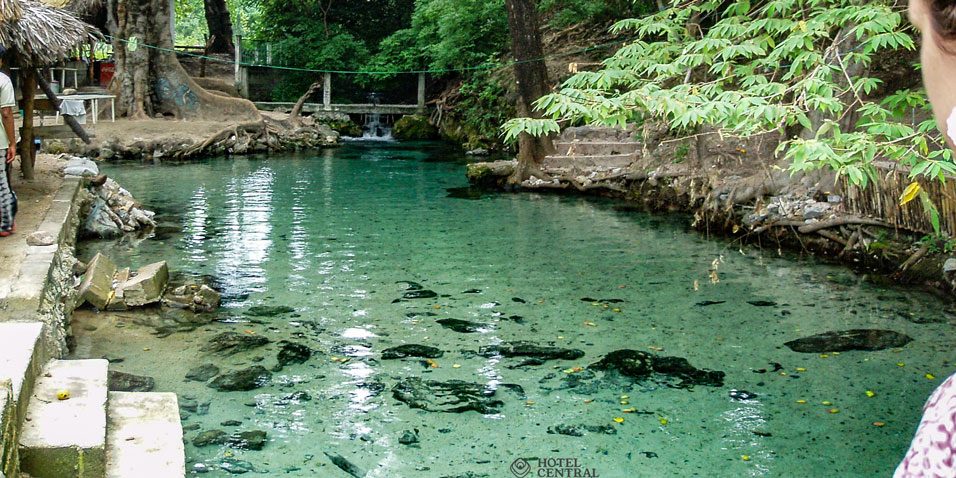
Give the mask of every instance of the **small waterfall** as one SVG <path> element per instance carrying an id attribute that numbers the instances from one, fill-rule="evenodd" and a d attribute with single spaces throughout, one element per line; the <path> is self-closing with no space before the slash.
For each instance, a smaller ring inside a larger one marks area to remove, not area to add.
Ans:
<path id="1" fill-rule="evenodd" d="M 366 116 L 365 123 L 363 127 L 363 139 L 380 140 L 392 140 L 391 126 L 383 122 L 380 113 L 371 113 Z M 369 104 L 378 105 L 381 101 L 381 94 L 377 93 L 369 93 L 368 98 Z"/>

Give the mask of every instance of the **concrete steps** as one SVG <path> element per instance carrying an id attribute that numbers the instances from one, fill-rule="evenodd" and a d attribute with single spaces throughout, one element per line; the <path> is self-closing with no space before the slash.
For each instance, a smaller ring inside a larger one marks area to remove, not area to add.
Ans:
<path id="1" fill-rule="evenodd" d="M 619 154 L 617 155 L 566 156 L 556 155 L 547 156 L 543 162 L 544 167 L 548 169 L 570 169 L 572 168 L 597 170 L 619 168 L 626 168 L 638 158 L 635 154 Z"/>
<path id="2" fill-rule="evenodd" d="M 177 396 L 172 393 L 150 393 L 110 392 L 108 402 L 106 478 L 136 478 L 147 476 L 178 478 L 185 476 L 185 456 Z"/>
<path id="3" fill-rule="evenodd" d="M 9 380 L 12 388 L 12 400 L 11 404 L 17 411 L 16 416 L 18 429 L 24 418 L 26 405 L 33 390 L 34 381 L 40 374 L 44 360 L 41 337 L 43 332 L 43 324 L 39 322 L 29 322 L 21 323 L 9 322 L 0 324 L 0 381 Z"/>
<path id="4" fill-rule="evenodd" d="M 622 142 L 635 141 L 638 130 L 633 126 L 628 127 L 627 129 L 586 126 L 580 126 L 578 127 L 569 127 L 562 131 L 559 141 L 580 141 L 603 142 Z"/>
<path id="5" fill-rule="evenodd" d="M 106 472 L 106 414 L 108 361 L 99 359 L 91 360 L 53 360 L 44 367 L 43 374 L 37 381 L 27 409 L 26 418 L 21 431 L 19 452 L 21 470 L 34 478 L 54 478 L 65 477 L 88 478 L 103 478 Z M 58 393 L 69 392 L 69 399 L 58 399 Z"/>
<path id="6" fill-rule="evenodd" d="M 554 144 L 556 148 L 555 156 L 587 156 L 608 155 L 631 154 L 638 152 L 641 147 L 640 143 L 632 141 L 556 141 Z"/>

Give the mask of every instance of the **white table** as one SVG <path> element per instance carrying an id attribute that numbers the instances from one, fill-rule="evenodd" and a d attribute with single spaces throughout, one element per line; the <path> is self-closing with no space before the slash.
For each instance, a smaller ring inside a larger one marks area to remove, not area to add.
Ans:
<path id="1" fill-rule="evenodd" d="M 109 99 L 111 104 L 111 121 L 115 123 L 115 95 L 99 94 L 79 94 L 75 95 L 67 95 L 59 96 L 58 99 L 63 100 L 91 101 L 92 124 L 96 124 L 99 110 L 98 105 L 100 99 Z M 57 110 L 56 119 L 57 124 L 59 124 L 59 118 L 60 114 Z"/>

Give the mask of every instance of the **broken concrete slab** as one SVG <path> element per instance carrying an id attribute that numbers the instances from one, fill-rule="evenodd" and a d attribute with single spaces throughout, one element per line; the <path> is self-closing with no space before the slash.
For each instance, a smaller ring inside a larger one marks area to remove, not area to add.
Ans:
<path id="1" fill-rule="evenodd" d="M 36 383 L 27 411 L 27 416 L 21 431 L 19 452 L 22 470 L 35 478 L 55 478 L 67 476 L 82 478 L 102 477 L 106 474 L 105 462 L 107 381 L 108 361 L 100 359 L 88 360 L 54 360 L 47 364 Z"/>
<path id="2" fill-rule="evenodd" d="M 108 408 L 108 431 L 106 478 L 126 478 L 150 476 L 176 478 L 185 477 L 185 456 L 177 396 L 172 393 L 154 393 L 110 392 Z"/>
<path id="3" fill-rule="evenodd" d="M 162 261 L 144 266 L 137 271 L 135 276 L 117 287 L 123 291 L 124 300 L 127 306 L 133 307 L 146 305 L 159 302 L 162 298 L 169 280 L 169 275 L 167 263 Z"/>
<path id="4" fill-rule="evenodd" d="M 108 257 L 98 252 L 90 262 L 79 288 L 79 305 L 86 302 L 99 309 L 105 309 L 110 302 L 113 292 L 113 280 L 117 270 L 116 266 Z"/>
<path id="5" fill-rule="evenodd" d="M 121 286 L 129 280 L 132 271 L 128 268 L 125 268 L 118 271 L 114 277 L 113 282 L 113 296 L 108 305 L 106 310 L 113 311 L 124 311 L 128 309 L 125 299 L 124 291 Z"/>
<path id="6" fill-rule="evenodd" d="M 32 391 L 35 378 L 39 376 L 43 366 L 42 359 L 42 342 L 43 324 L 39 322 L 29 322 L 25 323 L 0 323 L 0 381 L 7 379 L 11 382 L 13 403 L 26 404 Z M 23 412 L 19 412 L 18 420 L 22 420 Z"/>

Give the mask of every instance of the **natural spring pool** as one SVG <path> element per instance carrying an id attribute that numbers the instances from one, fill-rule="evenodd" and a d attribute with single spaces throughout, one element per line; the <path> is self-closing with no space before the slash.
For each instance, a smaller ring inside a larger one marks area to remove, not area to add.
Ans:
<path id="1" fill-rule="evenodd" d="M 446 189 L 466 186 L 463 156 L 434 143 L 354 143 L 333 150 L 284 157 L 219 159 L 178 165 L 109 164 L 104 169 L 158 215 L 160 227 L 146 238 L 83 242 L 78 253 L 84 261 L 100 250 L 124 267 L 166 260 L 175 278 L 205 279 L 225 294 L 221 310 L 202 317 L 166 309 L 104 313 L 78 310 L 73 320 L 78 342 L 74 357 L 109 357 L 112 369 L 156 378 L 156 391 L 176 391 L 183 405 L 188 474 L 348 477 L 329 456 L 339 456 L 372 477 L 648 476 L 889 476 L 908 446 L 928 393 L 956 367 L 951 360 L 956 331 L 952 306 L 924 292 L 887 288 L 838 267 L 703 236 L 688 229 L 686 218 L 633 212 L 611 201 L 535 194 L 450 194 Z M 798 354 L 783 343 L 826 331 L 885 328 L 912 337 L 912 343 L 883 350 Z M 185 375 L 205 363 L 224 372 L 262 365 L 272 376 L 250 391 L 218 391 Z M 270 341 L 243 351 L 209 351 L 210 339 L 226 331 Z M 238 449 L 222 437 L 249 431 L 266 432 L 262 450 Z M 385 359 L 382 351 L 407 343 L 438 348 L 416 350 L 432 357 Z M 647 370 L 605 368 L 607 354 L 627 348 L 653 355 L 610 355 Z M 558 349 L 539 349 L 537 356 L 504 357 L 527 350 L 515 340 Z M 277 370 L 279 350 L 288 364 Z M 193 445 L 201 433 L 211 444 Z"/>

